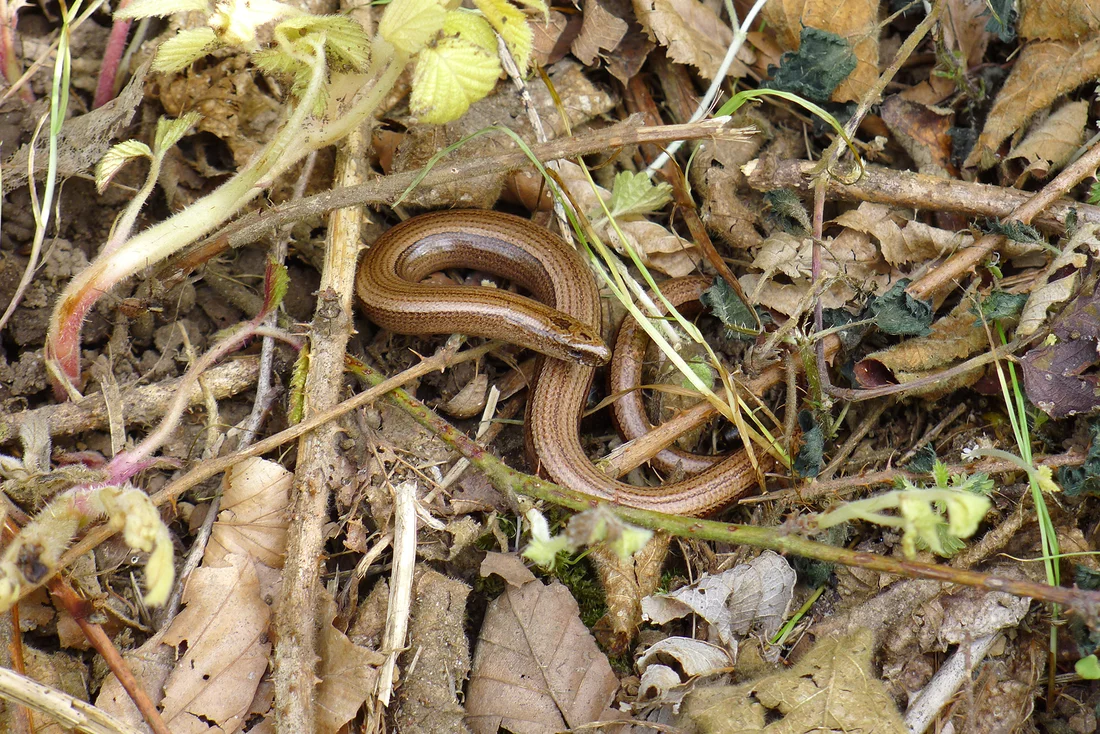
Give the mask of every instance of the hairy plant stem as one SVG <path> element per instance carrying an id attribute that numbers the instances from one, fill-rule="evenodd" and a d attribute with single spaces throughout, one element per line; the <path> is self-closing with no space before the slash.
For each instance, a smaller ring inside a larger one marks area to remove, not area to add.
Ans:
<path id="1" fill-rule="evenodd" d="M 164 259 L 222 224 L 255 198 L 280 175 L 311 151 L 335 142 L 370 115 L 393 85 L 408 60 L 407 56 L 395 53 L 370 89 L 344 116 L 306 136 L 306 144 L 302 144 L 303 133 L 328 74 L 320 42 L 314 56 L 310 84 L 284 126 L 252 163 L 215 191 L 168 219 L 155 225 L 120 244 L 114 244 L 68 284 L 52 314 L 46 348 L 47 364 L 59 399 L 78 395 L 79 377 L 80 334 L 85 316 L 101 295 L 122 280 Z"/>
<path id="2" fill-rule="evenodd" d="M 1069 606 L 1084 618 L 1095 621 L 1100 617 L 1100 592 L 1049 586 L 1021 580 L 1001 578 L 977 572 L 854 551 L 813 541 L 794 535 L 792 530 L 780 527 L 763 527 L 682 517 L 613 505 L 613 511 L 624 520 L 642 527 L 664 530 L 676 536 L 744 545 L 907 577 L 929 579 L 1005 592 Z M 441 438 L 475 465 L 498 490 L 526 495 L 577 511 L 592 509 L 601 503 L 596 499 L 512 469 L 403 390 L 394 390 L 389 397 L 420 424 Z M 373 385 L 385 379 L 377 373 L 367 371 L 366 378 Z"/>

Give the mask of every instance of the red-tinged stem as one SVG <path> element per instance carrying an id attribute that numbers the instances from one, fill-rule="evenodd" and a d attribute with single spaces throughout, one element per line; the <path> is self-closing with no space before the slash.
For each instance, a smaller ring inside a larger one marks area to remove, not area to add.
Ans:
<path id="1" fill-rule="evenodd" d="M 98 108 L 115 97 L 116 93 L 115 85 L 118 74 L 120 61 L 125 50 L 129 32 L 132 23 L 132 19 L 114 20 L 114 22 L 104 52 L 92 108 Z M 121 0 L 118 5 L 117 10 L 122 10 L 129 4 L 129 0 Z"/>
<path id="2" fill-rule="evenodd" d="M 61 603 L 77 623 L 90 643 L 104 659 L 108 666 L 130 697 L 150 728 L 157 734 L 171 734 L 155 705 L 116 648 L 110 638 L 99 625 L 89 622 L 87 618 L 94 609 L 90 602 L 79 597 L 69 584 L 59 577 L 55 577 L 50 583 L 51 594 Z"/>

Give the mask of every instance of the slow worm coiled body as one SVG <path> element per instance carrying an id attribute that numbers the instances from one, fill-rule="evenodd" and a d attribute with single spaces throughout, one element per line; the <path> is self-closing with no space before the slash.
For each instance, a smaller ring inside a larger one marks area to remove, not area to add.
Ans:
<path id="1" fill-rule="evenodd" d="M 580 441 L 579 424 L 596 366 L 608 360 L 609 351 L 599 335 L 600 309 L 598 292 L 590 270 L 578 254 L 556 236 L 524 219 L 489 211 L 445 211 L 417 216 L 388 230 L 367 252 L 357 269 L 356 290 L 369 318 L 384 329 L 414 335 L 461 333 L 499 339 L 546 354 L 529 399 L 526 425 L 529 460 L 554 482 L 597 499 L 647 510 L 694 516 L 708 515 L 746 495 L 754 486 L 757 478 L 745 451 L 739 451 L 687 479 L 658 487 L 637 487 L 605 476 L 589 460 Z M 530 292 L 534 299 L 487 287 L 452 287 L 420 283 L 430 273 L 455 266 L 485 271 L 510 279 Z"/>

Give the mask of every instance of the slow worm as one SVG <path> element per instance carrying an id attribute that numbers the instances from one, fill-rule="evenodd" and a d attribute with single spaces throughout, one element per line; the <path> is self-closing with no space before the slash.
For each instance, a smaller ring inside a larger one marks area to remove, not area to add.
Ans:
<path id="1" fill-rule="evenodd" d="M 657 487 L 638 487 L 605 476 L 589 460 L 580 441 L 579 423 L 596 367 L 611 356 L 599 333 L 600 309 L 598 292 L 589 268 L 577 253 L 556 236 L 524 219 L 490 211 L 449 211 L 419 215 L 388 230 L 367 252 L 357 269 L 356 290 L 369 318 L 377 325 L 398 333 L 417 335 L 458 333 L 504 340 L 545 354 L 527 406 L 526 435 L 529 461 L 554 482 L 600 500 L 648 510 L 691 516 L 709 515 L 735 501 L 753 489 L 757 478 L 745 450 L 736 452 L 687 479 Z M 443 269 L 461 267 L 485 271 L 507 278 L 530 291 L 532 299 L 489 287 L 444 286 L 420 283 L 426 276 Z"/>

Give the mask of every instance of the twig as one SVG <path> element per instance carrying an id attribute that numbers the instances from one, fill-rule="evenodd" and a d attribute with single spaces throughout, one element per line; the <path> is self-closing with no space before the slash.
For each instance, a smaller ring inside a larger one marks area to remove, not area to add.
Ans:
<path id="1" fill-rule="evenodd" d="M 927 474 L 897 469 L 889 469 L 824 481 L 817 481 L 801 487 L 771 492 L 766 495 L 741 499 L 740 504 L 778 501 L 807 503 L 825 497 L 839 499 L 862 490 L 870 486 L 893 484 L 897 478 L 905 478 L 917 481 L 927 479 Z M 1015 473 L 1021 471 L 1019 464 L 1004 460 L 986 459 L 978 462 L 948 465 L 949 472 L 968 474 L 978 472 L 993 474 Z M 1054 468 L 1065 466 L 1078 466 L 1085 462 L 1086 455 L 1082 450 L 1074 449 L 1061 454 L 1036 458 L 1036 465 Z"/>
<path id="2" fill-rule="evenodd" d="M 102 393 L 94 393 L 78 401 L 51 405 L 4 416 L 0 420 L 0 434 L 4 442 L 16 440 L 24 423 L 34 420 L 43 420 L 51 436 L 61 436 L 106 428 L 109 419 L 106 401 Z M 125 388 L 121 394 L 122 413 L 127 424 L 154 424 L 165 412 L 180 390 L 184 378 L 180 377 L 150 385 Z M 259 362 L 255 356 L 243 356 L 213 367 L 203 377 L 204 382 L 216 398 L 222 399 L 233 396 L 255 386 Z M 202 390 L 195 384 L 188 395 L 188 405 L 194 406 L 203 403 Z"/>
<path id="3" fill-rule="evenodd" d="M 89 703 L 73 697 L 57 689 L 44 685 L 0 666 L 0 697 L 22 704 L 51 717 L 63 725 L 87 734 L 141 734 L 140 730 L 125 723 Z"/>
<path id="4" fill-rule="evenodd" d="M 331 420 L 300 439 L 289 515 L 297 520 L 288 529 L 281 598 L 276 609 L 274 624 L 276 638 L 273 675 L 277 729 L 310 733 L 315 730 L 314 690 L 317 678 L 316 614 L 319 607 L 319 564 L 324 542 L 323 528 L 327 521 L 330 492 L 346 480 L 338 450 L 339 424 Z M 325 412 L 340 402 L 346 346 L 351 333 L 355 269 L 360 250 L 361 211 L 357 206 L 334 211 L 330 216 L 318 301 L 312 326 L 310 361 L 304 391 L 307 414 Z M 337 151 L 336 182 L 343 185 L 360 182 L 365 131 L 357 128 L 349 133 Z"/>
<path id="5" fill-rule="evenodd" d="M 411 606 L 413 575 L 415 569 L 417 536 L 416 497 L 417 482 L 405 481 L 393 486 L 394 510 L 393 564 L 387 610 L 386 622 L 380 651 L 387 657 L 380 669 L 376 697 L 382 707 L 388 707 L 392 696 L 394 670 L 398 656 L 404 649 Z"/>
<path id="6" fill-rule="evenodd" d="M 971 247 L 958 253 L 911 285 L 907 290 L 914 298 L 929 300 L 968 274 L 1001 243 L 1002 237 L 995 235 L 985 235 Z M 1100 163 L 1100 145 L 1095 145 L 1092 149 L 1040 190 L 1016 207 L 1002 222 L 1017 221 L 1028 224 L 1067 192 L 1088 176 L 1094 175 Z M 1075 204 L 1080 213 L 1087 205 Z"/>
<path id="7" fill-rule="evenodd" d="M 1016 189 L 867 165 L 863 176 L 856 183 L 846 184 L 835 179 L 828 179 L 826 193 L 831 197 L 843 200 L 879 203 L 915 210 L 953 212 L 971 216 L 1002 219 L 1018 217 L 1013 213 L 1030 199 L 1031 193 Z M 790 188 L 809 193 L 813 184 L 813 174 L 819 164 L 802 160 L 779 160 L 764 158 L 749 163 L 744 167 L 749 185 L 756 190 L 765 191 L 780 188 Z M 1034 224 L 1041 229 L 1055 233 L 1064 233 L 1066 216 L 1074 209 L 1081 223 L 1100 223 L 1100 207 L 1055 197 L 1041 213 L 1033 217 Z"/>
<path id="8" fill-rule="evenodd" d="M 528 167 L 531 161 L 523 151 L 515 151 L 499 155 L 453 162 L 442 162 L 432 171 L 419 170 L 377 178 L 362 184 L 338 188 L 279 206 L 265 212 L 253 212 L 236 220 L 194 247 L 178 259 L 172 259 L 158 271 L 157 278 L 164 281 L 167 288 L 191 269 L 228 247 L 239 247 L 271 235 L 279 226 L 326 214 L 339 208 L 367 204 L 392 203 L 411 186 L 429 187 L 449 183 L 456 179 L 468 180 L 482 176 L 494 176 Z M 574 137 L 531 146 L 531 150 L 540 162 L 587 155 L 644 143 L 659 143 L 676 139 L 693 139 L 713 137 L 721 139 L 742 139 L 745 129 L 731 127 L 729 117 L 706 120 L 691 124 L 641 128 L 633 121 Z"/>

